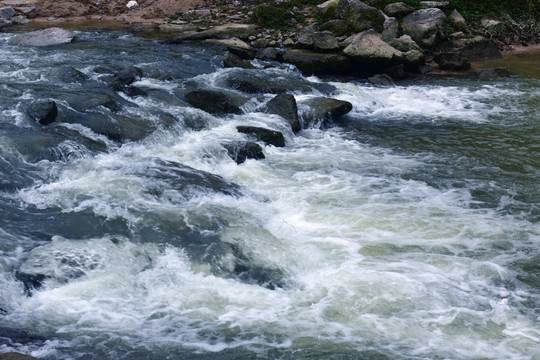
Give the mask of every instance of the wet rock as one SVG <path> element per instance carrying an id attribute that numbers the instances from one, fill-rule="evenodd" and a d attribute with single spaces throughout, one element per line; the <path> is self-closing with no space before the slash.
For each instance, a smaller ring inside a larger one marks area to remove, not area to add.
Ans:
<path id="1" fill-rule="evenodd" d="M 468 31 L 468 25 L 465 19 L 458 11 L 454 9 L 450 14 L 448 18 L 451 21 L 452 25 L 456 30 L 466 32 Z"/>
<path id="2" fill-rule="evenodd" d="M 261 147 L 261 146 L 256 143 L 252 142 L 235 142 L 223 145 L 227 151 L 229 156 L 238 164 L 242 164 L 248 159 L 253 159 L 257 160 L 261 159 L 265 159 L 265 156 Z"/>
<path id="3" fill-rule="evenodd" d="M 439 66 L 442 70 L 463 71 L 469 70 L 471 68 L 471 64 L 468 59 L 464 57 L 461 53 L 455 52 L 447 52 L 443 53 L 439 53 L 434 56 L 434 60 Z"/>
<path id="4" fill-rule="evenodd" d="M 449 2 L 445 1 L 444 2 L 432 1 L 420 1 L 420 5 L 423 9 L 436 8 L 445 8 L 449 6 Z"/>
<path id="5" fill-rule="evenodd" d="M 258 141 L 261 141 L 268 145 L 272 145 L 276 147 L 285 147 L 285 140 L 283 135 L 281 132 L 264 128 L 257 127 L 251 126 L 237 126 L 237 129 L 239 132 L 254 136 Z"/>
<path id="6" fill-rule="evenodd" d="M 357 35 L 352 41 L 350 45 L 345 48 L 343 52 L 350 57 L 363 66 L 370 69 L 381 69 L 401 62 L 403 58 L 403 53 L 384 42 L 380 34 L 379 34 L 373 30 L 367 30 Z"/>
<path id="7" fill-rule="evenodd" d="M 327 97 L 313 97 L 300 102 L 299 105 L 301 117 L 305 127 L 321 126 L 329 121 L 333 121 L 346 114 L 352 110 L 352 104 L 349 102 Z"/>
<path id="8" fill-rule="evenodd" d="M 463 57 L 467 58 L 470 61 L 475 61 L 493 59 L 500 58 L 502 55 L 494 41 L 485 37 L 479 35 L 474 37 L 457 39 L 451 42 L 452 46 L 452 51 L 461 53 Z"/>
<path id="9" fill-rule="evenodd" d="M 2 7 L 4 8 L 0 8 L 0 18 L 2 18 L 6 20 L 10 20 L 15 14 L 16 13 L 14 9 L 10 7 Z"/>
<path id="10" fill-rule="evenodd" d="M 391 18 L 386 19 L 384 23 L 384 29 L 382 33 L 382 40 L 388 43 L 392 40 L 396 38 L 397 38 L 399 31 L 399 24 L 397 19 L 393 17 L 389 17 Z"/>
<path id="11" fill-rule="evenodd" d="M 4 17 L 0 17 L 0 29 L 4 27 L 7 27 L 12 25 L 12 22 L 3 18 Z"/>
<path id="12" fill-rule="evenodd" d="M 343 20 L 338 19 L 334 19 L 324 23 L 320 26 L 320 30 L 323 31 L 330 31 L 333 35 L 337 37 L 344 36 L 348 36 L 352 31 L 348 24 Z"/>
<path id="13" fill-rule="evenodd" d="M 58 110 L 57 106 L 55 102 L 50 100 L 44 101 L 39 101 L 32 104 L 27 110 L 27 114 L 33 119 L 42 125 L 47 125 L 51 124 L 55 121 L 58 114 Z"/>
<path id="14" fill-rule="evenodd" d="M 384 13 L 390 17 L 397 17 L 406 15 L 416 10 L 415 9 L 415 8 L 403 2 L 396 2 L 398 3 L 393 3 L 386 5 L 384 9 Z"/>
<path id="15" fill-rule="evenodd" d="M 71 66 L 65 66 L 59 68 L 55 71 L 57 75 L 62 81 L 67 82 L 65 83 L 83 82 L 89 79 L 87 75 Z"/>
<path id="16" fill-rule="evenodd" d="M 202 89 L 204 90 L 197 90 L 189 92 L 185 95 L 187 100 L 192 106 L 213 114 L 241 113 L 240 107 L 246 103 L 247 99 L 239 95 L 218 90 Z"/>
<path id="17" fill-rule="evenodd" d="M 10 344 L 8 343 L 26 344 L 38 340 L 43 340 L 42 338 L 30 335 L 25 331 L 17 329 L 6 327 L 0 327 L 0 345 L 4 342 L 3 339 L 7 340 L 5 343 Z"/>
<path id="18" fill-rule="evenodd" d="M 251 24 L 243 24 L 231 23 L 216 26 L 202 31 L 192 31 L 184 33 L 171 40 L 172 43 L 180 43 L 189 40 L 201 40 L 213 38 L 231 38 L 235 37 L 244 40 L 248 38 L 249 36 L 257 34 L 258 30 L 258 26 Z"/>
<path id="19" fill-rule="evenodd" d="M 272 47 L 269 47 L 262 50 L 257 54 L 257 58 L 264 60 L 269 60 L 274 61 L 278 59 L 279 53 L 277 49 Z"/>
<path id="20" fill-rule="evenodd" d="M 237 38 L 231 38 L 229 39 L 210 39 L 205 41 L 205 43 L 209 43 L 219 45 L 226 47 L 229 52 L 245 60 L 250 60 L 254 59 L 255 55 L 255 49 L 245 42 Z"/>
<path id="21" fill-rule="evenodd" d="M 354 31 L 359 32 L 370 29 L 373 29 L 378 32 L 382 32 L 385 19 L 384 15 L 381 11 L 374 7 L 370 6 L 359 0 L 340 0 L 336 8 L 336 16 L 341 19 L 345 20 L 347 23 Z"/>
<path id="22" fill-rule="evenodd" d="M 142 96 L 146 96 L 147 95 L 147 91 L 141 88 L 134 86 L 126 86 L 125 88 L 124 86 L 123 92 L 130 97 Z"/>
<path id="23" fill-rule="evenodd" d="M 377 74 L 375 75 L 367 78 L 367 80 L 370 84 L 382 86 L 394 86 L 395 84 L 393 80 L 389 75 L 385 74 Z"/>
<path id="24" fill-rule="evenodd" d="M 255 69 L 255 68 L 249 61 L 245 60 L 238 56 L 234 54 L 227 54 L 223 59 L 224 67 L 227 68 L 231 68 L 235 67 L 247 69 Z"/>
<path id="25" fill-rule="evenodd" d="M 13 352 L 10 352 L 6 353 L 0 354 L 0 360 L 39 360 L 39 359 L 32 356 L 27 355 L 19 353 Z"/>
<path id="26" fill-rule="evenodd" d="M 442 10 L 435 8 L 431 8 L 425 9 L 418 10 L 404 17 L 401 24 L 404 33 L 411 36 L 414 41 L 422 47 L 429 48 L 435 45 L 438 40 L 444 36 L 443 29 L 443 24 L 446 16 Z"/>
<path id="27" fill-rule="evenodd" d="M 408 76 L 405 70 L 405 65 L 403 64 L 399 64 L 394 66 L 387 68 L 383 70 L 383 73 L 389 76 L 393 79 L 406 79 Z"/>
<path id="28" fill-rule="evenodd" d="M 266 113 L 279 115 L 286 120 L 290 125 L 292 130 L 296 132 L 301 130 L 301 126 L 298 115 L 298 109 L 295 97 L 289 94 L 279 94 L 269 101 L 266 105 Z"/>
<path id="29" fill-rule="evenodd" d="M 72 42 L 76 35 L 71 31 L 66 30 L 59 28 L 48 28 L 48 29 L 29 32 L 21 35 L 16 38 L 16 43 L 20 45 L 37 46 L 48 46 L 66 44 Z"/>
<path id="30" fill-rule="evenodd" d="M 313 46 L 316 52 L 330 52 L 339 49 L 339 44 L 332 32 L 328 31 L 323 31 L 319 32 L 313 32 Z"/>
<path id="31" fill-rule="evenodd" d="M 86 112 L 99 110 L 99 106 L 105 108 L 113 112 L 117 112 L 124 106 L 133 106 L 135 105 L 127 101 L 119 95 L 116 92 L 106 88 L 84 88 L 86 89 L 71 93 L 65 93 L 64 96 L 72 108 L 80 112 Z"/>
<path id="32" fill-rule="evenodd" d="M 307 75 L 343 74 L 347 73 L 351 67 L 351 60 L 346 56 L 339 53 L 318 53 L 307 50 L 295 49 L 291 49 L 284 53 L 283 57 L 283 61 L 294 65 Z"/>
<path id="33" fill-rule="evenodd" d="M 494 68 L 475 70 L 474 75 L 482 79 L 496 78 L 501 77 L 507 77 L 510 75 L 509 71 L 507 67 L 497 67 L 499 68 Z"/>
<path id="34" fill-rule="evenodd" d="M 111 88 L 116 91 L 121 91 L 125 89 L 129 85 L 130 85 L 142 76 L 142 72 L 139 68 L 133 67 L 128 68 L 124 69 L 109 79 L 108 83 Z"/>
<path id="35" fill-rule="evenodd" d="M 326 20 L 335 18 L 335 11 L 338 4 L 338 0 L 330 0 L 326 1 L 321 4 L 317 5 L 316 10 L 317 13 L 321 18 Z"/>

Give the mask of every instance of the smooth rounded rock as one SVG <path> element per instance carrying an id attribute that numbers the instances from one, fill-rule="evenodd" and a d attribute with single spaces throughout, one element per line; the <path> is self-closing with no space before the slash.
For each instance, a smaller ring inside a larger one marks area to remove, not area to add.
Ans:
<path id="1" fill-rule="evenodd" d="M 66 30 L 59 28 L 49 28 L 49 29 L 34 31 L 20 35 L 16 40 L 16 43 L 20 45 L 37 46 L 39 47 L 44 46 L 48 46 L 66 44 L 72 42 L 76 35 L 71 31 Z"/>

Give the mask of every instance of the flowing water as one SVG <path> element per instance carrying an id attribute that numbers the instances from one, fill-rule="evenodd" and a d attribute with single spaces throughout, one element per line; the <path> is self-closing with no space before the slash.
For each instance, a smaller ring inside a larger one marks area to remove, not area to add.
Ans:
<path id="1" fill-rule="evenodd" d="M 540 359 L 540 79 L 518 75 L 500 79 L 446 78 L 419 79 L 392 87 L 373 87 L 359 80 L 304 78 L 291 66 L 258 62 L 256 70 L 222 69 L 223 50 L 191 44 L 175 45 L 135 33 L 112 31 L 77 31 L 78 41 L 62 47 L 30 48 L 14 45 L 14 33 L 0 33 L 0 326 L 24 331 L 39 338 L 24 344 L 0 339 L 0 352 L 16 351 L 50 359 Z M 185 105 L 184 92 L 197 87 L 227 88 L 227 80 L 250 71 L 265 81 L 286 81 L 297 100 L 324 95 L 351 102 L 354 110 L 335 123 L 293 134 L 283 118 L 258 111 L 274 94 L 251 94 L 242 114 L 215 116 Z M 240 124 L 266 127 L 284 132 L 286 147 L 262 146 L 266 159 L 235 164 L 223 144 L 249 139 L 235 129 Z M 132 96 L 109 90 L 104 80 L 120 68 L 138 66 L 144 74 L 134 85 L 148 92 L 146 96 Z M 35 123 L 25 111 L 36 100 L 53 99 L 59 106 L 58 122 L 46 126 Z M 127 139 L 96 131 L 101 123 L 117 124 L 129 122 Z"/>

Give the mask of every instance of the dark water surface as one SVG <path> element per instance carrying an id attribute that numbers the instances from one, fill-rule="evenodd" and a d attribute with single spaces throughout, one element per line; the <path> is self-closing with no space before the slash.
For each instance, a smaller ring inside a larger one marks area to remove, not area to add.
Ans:
<path id="1" fill-rule="evenodd" d="M 540 358 L 540 79 L 527 73 L 499 79 L 441 78 L 410 81 L 395 87 L 373 87 L 361 81 L 338 82 L 331 79 L 306 78 L 289 66 L 256 62 L 257 70 L 222 69 L 222 49 L 188 44 L 174 46 L 152 36 L 120 31 L 78 30 L 76 43 L 47 49 L 15 46 L 13 33 L 0 33 L 0 309 L 0 327 L 19 329 L 44 339 L 20 345 L 0 338 L 0 352 L 18 351 L 45 359 L 527 359 Z M 283 118 L 259 111 L 274 94 L 243 94 L 230 86 L 232 79 L 247 75 L 266 81 L 286 83 L 298 102 L 314 96 L 329 96 L 352 102 L 353 111 L 329 127 L 305 129 L 294 135 Z M 250 139 L 236 130 L 237 125 L 261 126 L 284 132 L 286 147 L 262 146 L 266 158 L 237 165 L 227 154 L 226 144 Z M 218 88 L 249 97 L 240 115 L 215 116 L 188 106 L 183 94 L 198 88 Z M 147 94 L 132 96 L 109 89 L 107 79 L 130 65 L 140 68 L 144 75 L 134 84 Z M 57 123 L 41 126 L 25 115 L 30 104 L 43 99 L 55 100 L 60 110 Z M 27 288 L 31 279 L 42 287 Z"/>

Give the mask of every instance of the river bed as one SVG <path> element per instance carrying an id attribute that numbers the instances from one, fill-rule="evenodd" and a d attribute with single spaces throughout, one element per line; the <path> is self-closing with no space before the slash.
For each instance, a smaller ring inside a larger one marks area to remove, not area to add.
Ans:
<path id="1" fill-rule="evenodd" d="M 461 77 L 435 77 L 401 82 L 395 87 L 375 87 L 359 79 L 306 78 L 290 65 L 255 61 L 256 70 L 223 69 L 221 48 L 193 44 L 173 45 L 154 37 L 123 31 L 77 30 L 77 41 L 57 48 L 26 48 L 14 44 L 15 33 L 0 33 L 0 309 L 0 326 L 25 331 L 41 339 L 22 344 L 0 340 L 0 352 L 18 351 L 44 359 L 468 359 L 540 360 L 540 154 L 540 79 L 522 71 L 506 78 L 485 80 Z M 242 94 L 226 82 L 249 71 L 265 81 L 287 81 L 297 101 L 323 95 L 351 102 L 354 110 L 334 123 L 305 128 L 295 135 L 282 118 L 259 111 L 274 93 Z M 287 146 L 280 148 L 260 143 L 266 158 L 238 164 L 229 156 L 224 144 L 250 139 L 236 130 L 237 125 L 261 126 L 283 132 Z M 216 116 L 188 106 L 183 96 L 190 88 L 222 88 L 251 98 L 238 114 Z M 130 65 L 142 69 L 143 76 L 134 84 L 147 94 L 131 96 L 108 89 L 104 79 Z M 35 100 L 53 99 L 59 106 L 58 122 L 44 127 L 26 116 L 26 110 Z M 97 133 L 84 123 L 97 127 L 103 121 L 134 124 L 131 141 Z M 21 274 L 45 274 L 38 289 L 26 286 Z"/>

